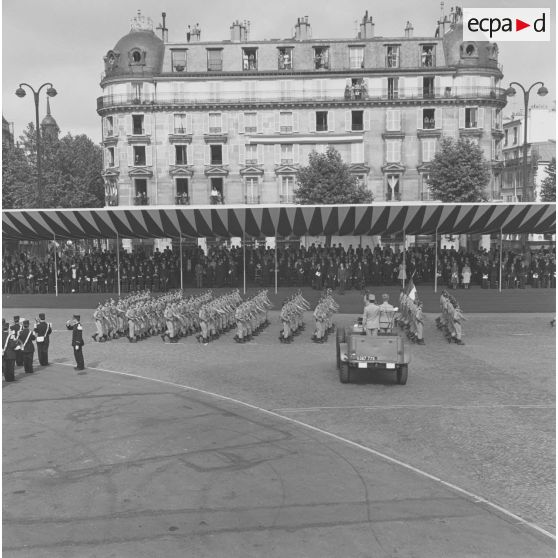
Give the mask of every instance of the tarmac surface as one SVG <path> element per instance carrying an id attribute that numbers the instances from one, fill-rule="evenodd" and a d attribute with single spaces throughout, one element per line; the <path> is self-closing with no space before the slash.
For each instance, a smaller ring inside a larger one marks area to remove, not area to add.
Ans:
<path id="1" fill-rule="evenodd" d="M 3 555 L 13 557 L 287 557 L 523 557 L 555 556 L 555 332 L 548 323 L 553 314 L 467 314 L 465 346 L 448 345 L 434 326 L 435 314 L 426 314 L 426 347 L 412 345 L 408 385 L 397 386 L 390 374 L 358 378 L 355 384 L 343 385 L 338 382 L 333 337 L 325 345 L 310 343 L 311 326 L 289 346 L 277 343 L 277 312 L 269 313 L 273 324 L 247 345 L 234 344 L 230 332 L 205 347 L 189 337 L 172 346 L 155 337 L 132 345 L 126 339 L 93 344 L 90 310 L 81 310 L 86 333 L 86 371 L 76 373 L 65 321 L 70 317 L 65 309 L 46 310 L 55 328 L 50 351 L 51 367 L 36 367 L 34 376 L 17 369 L 18 382 L 3 385 Z M 34 317 L 40 308 L 13 308 L 13 313 Z M 351 323 L 352 315 L 336 316 L 340 326 Z"/>

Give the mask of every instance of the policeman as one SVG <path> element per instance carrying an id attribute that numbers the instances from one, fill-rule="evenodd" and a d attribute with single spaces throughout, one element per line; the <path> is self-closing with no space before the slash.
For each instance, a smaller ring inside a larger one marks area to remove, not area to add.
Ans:
<path id="1" fill-rule="evenodd" d="M 84 370 L 85 368 L 82 348 L 84 344 L 83 337 L 83 328 L 80 322 L 80 315 L 73 315 L 73 319 L 68 321 L 66 324 L 67 329 L 72 331 L 72 345 L 76 362 L 75 370 Z"/>
<path id="2" fill-rule="evenodd" d="M 16 354 L 18 351 L 14 350 L 19 344 L 10 329 L 8 322 L 3 319 L 2 328 L 2 370 L 6 382 L 11 382 L 15 381 L 15 372 L 14 374 Z"/>
<path id="3" fill-rule="evenodd" d="M 39 364 L 45 366 L 49 366 L 48 358 L 49 340 L 52 333 L 52 324 L 46 322 L 46 318 L 44 313 L 39 313 L 39 321 L 34 328 L 36 339 L 38 356 Z"/>
<path id="4" fill-rule="evenodd" d="M 32 330 L 29 329 L 29 320 L 23 320 L 22 325 L 23 326 L 19 333 L 18 339 L 21 347 L 20 352 L 22 353 L 23 363 L 25 373 L 33 373 L 33 361 L 35 349 L 33 343 L 35 336 Z"/>
<path id="5" fill-rule="evenodd" d="M 14 322 L 10 328 L 15 338 L 18 339 L 19 333 L 21 329 L 20 318 L 18 315 L 13 317 Z M 15 362 L 17 366 L 23 366 L 23 353 L 19 348 L 16 352 L 16 357 Z"/>

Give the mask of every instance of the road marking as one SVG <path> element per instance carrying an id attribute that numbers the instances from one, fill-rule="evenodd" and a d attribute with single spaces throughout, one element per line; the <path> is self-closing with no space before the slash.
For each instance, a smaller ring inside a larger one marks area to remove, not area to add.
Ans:
<path id="1" fill-rule="evenodd" d="M 539 405 L 517 404 L 491 405 L 438 405 L 391 405 L 387 406 L 377 405 L 355 406 L 331 406 L 300 408 L 280 408 L 272 409 L 273 412 L 306 412 L 326 410 L 364 410 L 368 409 L 373 410 L 378 409 L 383 410 L 413 408 L 419 409 L 424 408 L 457 409 L 473 409 L 471 410 L 484 409 L 513 408 L 534 408 L 555 409 L 557 405 L 547 404 Z"/>
<path id="2" fill-rule="evenodd" d="M 451 483 L 406 463 L 371 448 L 330 432 L 303 422 L 260 407 L 246 402 L 205 390 L 165 380 L 147 377 L 136 374 L 93 367 L 85 369 L 93 370 L 145 380 L 172 386 L 182 389 L 199 393 L 244 406 L 248 408 L 298 425 L 374 455 L 429 479 L 465 496 L 474 503 L 483 504 L 516 521 L 520 524 L 527 526 L 555 541 L 557 536 L 528 521 L 498 505 L 484 498 L 459 487 Z M 66 366 L 74 366 L 67 363 L 54 363 Z"/>

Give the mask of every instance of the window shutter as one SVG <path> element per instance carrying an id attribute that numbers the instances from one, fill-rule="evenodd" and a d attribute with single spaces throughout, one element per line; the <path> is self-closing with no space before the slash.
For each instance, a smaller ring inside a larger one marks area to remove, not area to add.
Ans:
<path id="1" fill-rule="evenodd" d="M 238 132 L 239 134 L 243 134 L 244 132 L 244 113 L 240 112 L 239 114 L 238 112 Z"/>
<path id="2" fill-rule="evenodd" d="M 148 145 L 145 147 L 146 153 L 146 166 L 152 166 L 153 164 L 152 156 L 153 150 L 153 143 L 152 145 Z"/>
<path id="3" fill-rule="evenodd" d="M 335 115 L 334 111 L 328 111 L 328 117 L 327 115 L 328 120 L 327 125 L 328 123 L 328 131 L 334 132 L 335 130 Z"/>
<path id="4" fill-rule="evenodd" d="M 308 115 L 309 119 L 309 131 L 311 132 L 315 132 L 316 130 L 316 113 L 315 111 L 311 111 Z"/>
<path id="5" fill-rule="evenodd" d="M 423 80 L 422 76 L 418 76 L 420 77 L 417 77 L 417 96 L 418 98 L 422 98 L 423 88 Z"/>
<path id="6" fill-rule="evenodd" d="M 246 156 L 246 151 L 245 146 L 244 144 L 240 144 L 239 147 L 239 163 L 240 165 L 244 165 L 245 164 Z"/>
<path id="7" fill-rule="evenodd" d="M 228 149 L 228 144 L 224 143 L 222 145 L 221 143 L 222 151 L 223 165 L 227 165 L 229 164 Z"/>
<path id="8" fill-rule="evenodd" d="M 295 144 L 293 147 L 293 153 L 294 163 L 297 164 L 300 162 L 300 146 L 299 144 Z"/>
<path id="9" fill-rule="evenodd" d="M 174 134 L 174 121 L 175 117 L 174 113 L 170 113 L 172 114 L 169 114 L 169 125 L 168 123 L 169 134 Z"/>
<path id="10" fill-rule="evenodd" d="M 482 107 L 481 106 L 478 110 L 478 128 L 484 128 L 484 108 Z"/>
<path id="11" fill-rule="evenodd" d="M 388 131 L 392 131 L 393 129 L 393 110 L 386 110 L 386 130 Z"/>
<path id="12" fill-rule="evenodd" d="M 275 132 L 278 133 L 280 132 L 280 115 L 279 111 L 276 111 L 275 114 Z"/>
<path id="13" fill-rule="evenodd" d="M 281 145 L 279 144 L 275 144 L 274 148 L 275 164 L 279 165 L 281 162 Z"/>
<path id="14" fill-rule="evenodd" d="M 370 129 L 371 124 L 370 119 L 370 111 L 366 109 L 364 109 L 363 117 L 364 131 L 369 131 Z"/>
<path id="15" fill-rule="evenodd" d="M 203 116 L 204 120 L 204 134 L 209 134 L 209 116 L 210 115 L 206 114 Z"/>
<path id="16" fill-rule="evenodd" d="M 399 98 L 404 98 L 405 96 L 405 78 L 401 77 L 399 77 L 398 89 L 399 91 Z"/>
<path id="17" fill-rule="evenodd" d="M 345 130 L 347 131 L 351 131 L 351 112 L 350 110 L 346 110 L 345 113 Z"/>
<path id="18" fill-rule="evenodd" d="M 458 124 L 460 129 L 465 127 L 465 109 L 464 107 L 460 107 L 459 110 L 459 124 Z"/>
<path id="19" fill-rule="evenodd" d="M 396 156 L 396 160 L 397 162 L 401 162 L 402 158 L 402 142 L 401 140 L 397 140 L 395 143 Z"/>
<path id="20" fill-rule="evenodd" d="M 440 76 L 435 76 L 434 82 L 435 90 L 435 95 L 437 96 L 441 96 L 441 81 Z"/>
<path id="21" fill-rule="evenodd" d="M 393 120 L 394 128 L 392 128 L 396 131 L 400 131 L 401 129 L 401 111 L 398 109 L 393 111 Z"/>
<path id="22" fill-rule="evenodd" d="M 174 144 L 170 144 L 169 149 L 169 165 L 175 165 L 176 163 L 176 147 Z"/>
<path id="23" fill-rule="evenodd" d="M 263 165 L 265 156 L 264 155 L 264 145 L 262 144 L 258 144 L 257 149 L 258 164 L 261 165 Z"/>
<path id="24" fill-rule="evenodd" d="M 295 132 L 295 133 L 299 131 L 299 116 L 297 112 L 294 112 L 292 117 L 293 125 L 293 132 Z"/>
<path id="25" fill-rule="evenodd" d="M 204 147 L 204 165 L 209 165 L 210 163 L 210 152 L 211 146 L 208 144 L 207 143 Z"/>
<path id="26" fill-rule="evenodd" d="M 417 129 L 422 129 L 423 127 L 422 113 L 422 109 L 418 107 L 417 112 Z"/>
<path id="27" fill-rule="evenodd" d="M 381 79 L 381 97 L 383 98 L 387 98 L 388 94 L 388 79 L 384 77 L 384 78 Z"/>
<path id="28" fill-rule="evenodd" d="M 131 135 L 132 134 L 133 126 L 132 128 L 133 119 L 132 115 L 128 115 L 126 118 L 126 133 L 127 135 Z"/>
<path id="29" fill-rule="evenodd" d="M 189 165 L 193 165 L 193 157 L 192 146 L 193 145 L 189 144 L 186 146 L 187 164 Z"/>
<path id="30" fill-rule="evenodd" d="M 222 133 L 227 133 L 228 129 L 228 114 L 226 113 L 221 113 L 221 127 Z"/>
<path id="31" fill-rule="evenodd" d="M 127 160 L 128 166 L 132 166 L 134 165 L 133 154 L 133 147 L 130 145 L 128 145 L 127 150 Z"/>
<path id="32" fill-rule="evenodd" d="M 186 131 L 188 134 L 192 134 L 193 132 L 193 115 L 190 113 L 189 112 L 186 116 Z"/>
<path id="33" fill-rule="evenodd" d="M 145 114 L 144 117 L 144 130 L 146 135 L 151 135 L 152 125 L 152 114 Z"/>

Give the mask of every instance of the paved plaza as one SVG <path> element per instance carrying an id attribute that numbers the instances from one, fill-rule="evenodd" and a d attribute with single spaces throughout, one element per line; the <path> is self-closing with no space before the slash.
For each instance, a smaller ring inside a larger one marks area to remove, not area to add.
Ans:
<path id="1" fill-rule="evenodd" d="M 126 339 L 93 344 L 91 310 L 81 309 L 86 335 L 85 372 L 74 372 L 69 333 L 63 329 L 69 311 L 51 308 L 46 314 L 56 329 L 51 342 L 50 368 L 37 367 L 34 377 L 17 370 L 18 382 L 3 389 L 3 449 L 4 555 L 16 557 L 249 556 L 522 557 L 555 556 L 555 330 L 549 327 L 550 313 L 517 313 L 467 314 L 464 346 L 448 345 L 434 325 L 435 313 L 426 314 L 425 347 L 412 345 L 408 385 L 398 386 L 391 375 L 360 376 L 355 384 L 341 385 L 336 374 L 334 337 L 325 344 L 310 343 L 311 326 L 290 345 L 278 344 L 278 311 L 270 312 L 272 325 L 249 344 L 236 345 L 230 332 L 205 347 L 190 337 L 175 345 L 163 344 L 158 336 L 132 345 Z M 3 314 L 34 317 L 40 309 L 9 308 Z M 351 313 L 335 316 L 339 326 L 352 322 Z"/>

